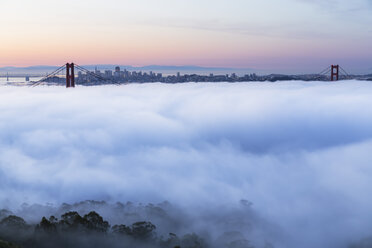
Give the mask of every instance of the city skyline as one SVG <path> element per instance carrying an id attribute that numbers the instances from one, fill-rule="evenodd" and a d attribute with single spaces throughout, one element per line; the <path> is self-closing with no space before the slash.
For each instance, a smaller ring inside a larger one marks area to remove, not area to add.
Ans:
<path id="1" fill-rule="evenodd" d="M 12 66 L 59 65 L 69 61 L 75 61 L 81 64 L 113 64 L 138 66 L 155 65 L 167 65 L 176 66 L 191 65 L 208 67 L 250 68 L 258 70 L 287 73 L 314 73 L 331 64 L 341 64 L 352 73 L 372 73 L 372 67 L 372 29 L 369 24 L 372 20 L 372 2 L 368 0 L 344 1 L 340 0 L 326 1 L 291 0 L 278 1 L 270 0 L 263 2 L 257 0 L 247 1 L 240 0 L 228 1 L 224 0 L 210 1 L 181 0 L 177 1 L 163 0 L 154 2 L 146 0 L 135 1 L 124 1 L 108 0 L 104 2 L 95 0 L 89 2 L 68 0 L 61 3 L 55 0 L 16 1 L 4 0 L 1 5 L 0 27 L 2 31 L 2 39 L 0 67 Z"/>

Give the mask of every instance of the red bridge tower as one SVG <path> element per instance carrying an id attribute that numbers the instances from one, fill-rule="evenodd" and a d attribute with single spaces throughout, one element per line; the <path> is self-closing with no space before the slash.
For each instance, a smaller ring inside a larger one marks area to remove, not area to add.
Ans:
<path id="1" fill-rule="evenodd" d="M 66 66 L 66 86 L 67 88 L 71 87 L 75 87 L 75 80 L 74 63 L 67 63 Z"/>
<path id="2" fill-rule="evenodd" d="M 338 81 L 339 79 L 339 65 L 331 65 L 331 81 Z"/>

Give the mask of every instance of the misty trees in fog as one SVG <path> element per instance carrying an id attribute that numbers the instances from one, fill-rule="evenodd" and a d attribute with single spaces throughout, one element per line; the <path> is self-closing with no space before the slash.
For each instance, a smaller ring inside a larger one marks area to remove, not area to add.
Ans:
<path id="1" fill-rule="evenodd" d="M 130 226 L 122 225 L 115 225 L 111 228 L 109 223 L 102 218 L 99 214 L 93 211 L 83 216 L 74 210 L 61 215 L 60 220 L 54 216 L 48 218 L 43 217 L 39 224 L 33 226 L 27 224 L 23 218 L 14 215 L 10 215 L 2 219 L 0 223 L 0 248 L 17 247 L 10 243 L 1 240 L 10 241 L 26 248 L 61 247 L 74 247 L 78 248 L 85 247 L 153 247 L 172 248 L 176 247 L 189 248 L 204 248 L 208 247 L 207 243 L 196 234 L 188 234 L 180 238 L 175 234 L 170 234 L 168 238 L 159 237 L 156 233 L 156 226 L 150 222 L 143 221 L 134 223 Z"/>
<path id="2" fill-rule="evenodd" d="M 52 247 L 61 248 L 89 247 L 128 248 L 251 248 L 274 248 L 265 241 L 259 242 L 248 235 L 252 225 L 258 219 L 252 212 L 251 203 L 247 201 L 241 201 L 239 207 L 232 212 L 220 209 L 218 213 L 212 211 L 196 216 L 191 216 L 184 210 L 165 202 L 158 204 L 134 204 L 130 202 L 124 203 L 108 203 L 104 201 L 85 201 L 72 204 L 64 204 L 55 207 L 49 205 L 45 206 L 36 204 L 30 205 L 24 204 L 16 213 L 19 217 L 7 210 L 0 210 L 0 240 L 12 242 L 23 248 L 48 248 Z"/>
<path id="3" fill-rule="evenodd" d="M 19 230 L 25 230 L 29 228 L 26 222 L 23 218 L 14 215 L 10 215 L 2 220 L 1 219 L 0 226 L 6 226 L 8 230 L 8 231 Z"/>
<path id="4" fill-rule="evenodd" d="M 131 237 L 138 240 L 150 241 L 156 239 L 156 236 L 154 232 L 156 228 L 156 226 L 150 222 L 146 222 L 145 221 L 141 222 L 137 222 L 133 224 L 130 227 L 125 225 L 116 225 L 112 228 L 113 232 L 114 233 L 118 235 L 122 235 L 126 236 Z"/>

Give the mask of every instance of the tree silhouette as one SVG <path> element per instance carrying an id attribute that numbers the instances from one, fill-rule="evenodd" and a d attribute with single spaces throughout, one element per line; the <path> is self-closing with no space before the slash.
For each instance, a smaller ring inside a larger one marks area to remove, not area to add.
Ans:
<path id="1" fill-rule="evenodd" d="M 103 218 L 97 213 L 93 211 L 83 217 L 84 220 L 84 224 L 88 230 L 93 231 L 104 233 L 106 233 L 108 229 L 110 226 L 108 222 L 103 220 Z"/>
<path id="2" fill-rule="evenodd" d="M 13 229 L 18 230 L 27 229 L 28 227 L 28 226 L 24 219 L 20 217 L 13 215 L 11 215 L 3 219 L 0 223 L 0 227 L 6 228 L 9 229 Z"/>
<path id="3" fill-rule="evenodd" d="M 154 230 L 156 229 L 156 226 L 151 223 L 152 222 L 148 222 L 142 221 L 144 222 L 137 222 L 133 224 L 132 224 L 131 228 L 132 234 L 133 237 L 138 239 L 145 240 L 153 239 L 155 236 Z"/>

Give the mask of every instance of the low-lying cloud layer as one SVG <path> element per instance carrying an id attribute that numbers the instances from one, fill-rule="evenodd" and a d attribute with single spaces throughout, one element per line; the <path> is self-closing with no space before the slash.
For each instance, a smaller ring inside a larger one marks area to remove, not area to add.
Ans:
<path id="1" fill-rule="evenodd" d="M 370 197 L 372 169 L 372 84 L 364 82 L 347 81 L 336 84 L 309 82 L 214 84 L 142 84 L 119 86 L 65 88 L 57 87 L 24 88 L 14 87 L 0 87 L 0 208 L 14 209 L 22 203 L 51 203 L 74 202 L 87 199 L 115 201 L 156 202 L 169 201 L 197 215 L 206 213 L 218 215 L 219 209 L 234 208 L 242 198 L 251 201 L 255 212 L 274 227 L 269 232 L 276 247 L 343 247 L 351 242 L 372 234 L 372 201 Z"/>

